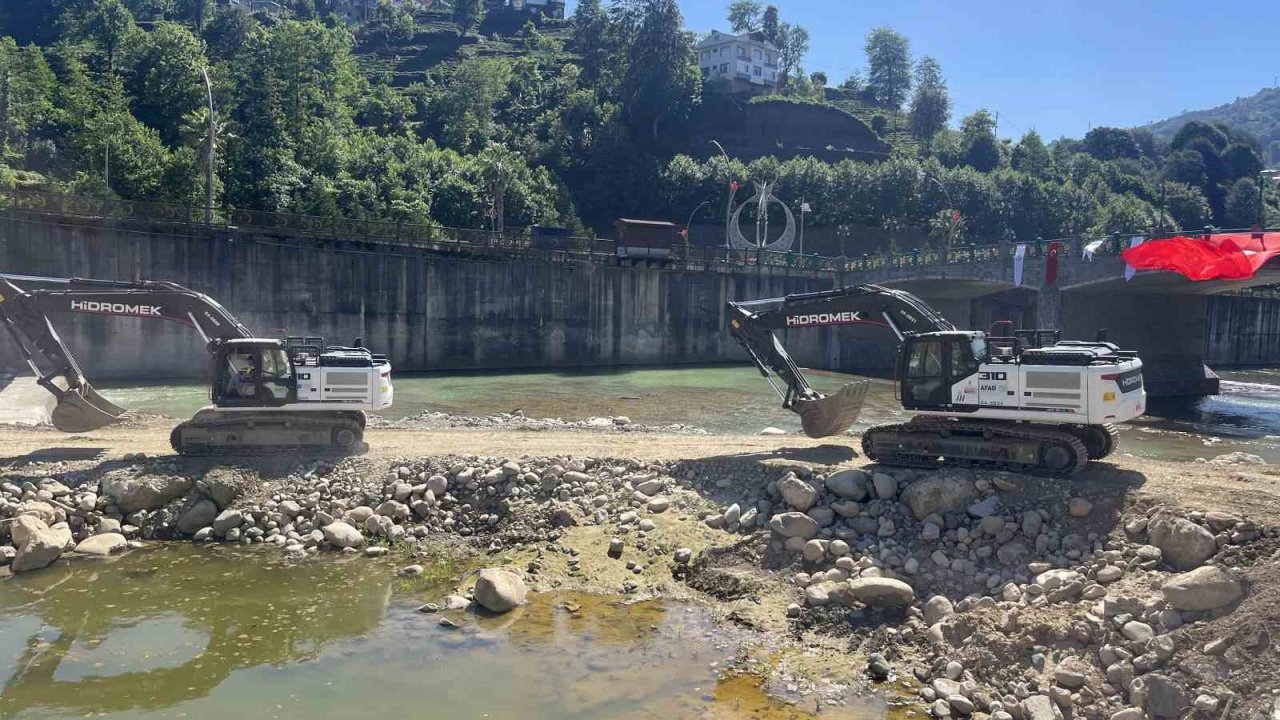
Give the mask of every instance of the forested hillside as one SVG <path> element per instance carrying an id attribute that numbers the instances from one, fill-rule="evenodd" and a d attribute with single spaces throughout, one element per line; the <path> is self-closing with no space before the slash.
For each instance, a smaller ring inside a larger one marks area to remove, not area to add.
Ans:
<path id="1" fill-rule="evenodd" d="M 674 0 L 582 0 L 568 20 L 485 17 L 485 0 L 438 1 L 429 9 L 384 1 L 354 25 L 343 14 L 350 0 L 289 0 L 283 13 L 266 14 L 204 0 L 3 0 L 0 20 L 0 184 L 203 205 L 208 158 L 213 154 L 215 205 L 477 228 L 547 224 L 605 231 L 619 215 L 685 221 L 701 203 L 722 207 L 731 182 L 776 179 L 779 197 L 809 201 L 812 224 L 884 228 L 883 247 L 898 230 L 959 242 L 1150 230 L 1160 227 L 1249 226 L 1258 220 L 1259 143 L 1245 132 L 1191 122 L 1167 142 L 1147 131 L 1097 127 L 1082 139 L 1045 142 L 1032 131 L 1015 142 L 997 138 L 991 113 L 976 111 L 953 128 L 943 67 L 927 56 L 914 58 L 909 40 L 889 28 L 873 29 L 864 42 L 866 69 L 834 87 L 823 72 L 803 69 L 809 35 L 785 19 L 787 9 L 738 0 L 728 10 L 726 26 L 770 40 L 780 47 L 780 101 L 834 106 L 866 122 L 888 149 L 879 157 L 826 163 L 810 157 L 742 161 L 720 154 L 701 131 L 728 100 L 714 82 L 703 83 L 690 32 Z"/>
<path id="2" fill-rule="evenodd" d="M 1192 120 L 1221 124 L 1256 137 L 1262 148 L 1268 166 L 1280 166 L 1280 88 L 1265 88 L 1254 95 L 1209 109 L 1185 112 L 1173 117 L 1146 126 L 1156 137 L 1166 140 L 1171 139 L 1183 125 Z"/>

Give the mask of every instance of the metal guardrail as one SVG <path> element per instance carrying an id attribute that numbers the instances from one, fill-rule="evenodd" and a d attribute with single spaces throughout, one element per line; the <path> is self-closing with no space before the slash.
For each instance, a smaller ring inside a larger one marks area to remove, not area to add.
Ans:
<path id="1" fill-rule="evenodd" d="M 201 207 L 12 189 L 0 191 L 0 210 L 18 210 L 40 214 L 162 222 L 233 230 L 246 229 L 277 231 L 310 238 L 376 243 L 417 249 L 475 255 L 513 255 L 544 261 L 610 263 L 618 261 L 613 240 L 579 237 L 558 238 L 565 246 L 553 250 L 536 247 L 528 228 L 501 232 L 385 221 L 279 213 L 241 209 L 214 208 L 209 214 Z M 697 270 L 766 267 L 838 274 L 906 269 L 916 267 L 992 262 L 1011 257 L 1017 240 L 1002 243 L 929 248 L 893 253 L 887 251 L 848 257 L 834 257 L 759 250 L 732 250 L 721 247 L 673 246 L 670 265 L 678 269 Z M 1085 245 L 1102 239 L 1095 256 L 1119 255 L 1137 233 L 1121 233 L 1105 236 L 1061 238 L 1062 252 L 1079 258 Z M 1053 240 L 1026 241 L 1028 258 L 1045 257 Z M 1204 232 L 1199 229 L 1179 232 L 1194 236 Z M 1174 232 L 1142 237 L 1169 237 Z"/>

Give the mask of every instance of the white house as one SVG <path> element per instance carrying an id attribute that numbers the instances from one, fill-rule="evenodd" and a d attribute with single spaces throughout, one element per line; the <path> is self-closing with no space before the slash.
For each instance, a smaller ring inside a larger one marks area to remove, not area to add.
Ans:
<path id="1" fill-rule="evenodd" d="M 729 81 L 731 92 L 761 93 L 774 91 L 777 87 L 778 61 L 778 51 L 775 45 L 754 33 L 735 35 L 713 31 L 696 46 L 701 71 L 705 81 L 720 79 Z"/>

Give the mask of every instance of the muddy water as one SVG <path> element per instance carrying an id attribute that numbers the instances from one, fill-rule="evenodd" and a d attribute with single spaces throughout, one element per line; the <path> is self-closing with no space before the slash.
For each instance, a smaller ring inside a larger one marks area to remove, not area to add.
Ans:
<path id="1" fill-rule="evenodd" d="M 461 628 L 441 628 L 437 616 L 414 612 L 424 599 L 438 599 L 450 586 L 441 579 L 395 585 L 392 564 L 363 558 L 323 559 L 286 566 L 270 552 L 173 544 L 104 562 L 82 561 L 0 581 L 0 718 L 298 718 L 738 718 L 809 717 L 768 699 L 752 680 L 718 680 L 718 666 L 730 658 L 743 636 L 714 625 L 708 610 L 657 601 L 624 606 L 613 596 L 533 595 L 530 606 L 497 618 L 482 618 L 462 612 L 448 614 Z M 883 707 L 872 705 L 821 717 L 883 717 Z"/>
<path id="2" fill-rule="evenodd" d="M 759 374 L 744 365 L 563 373 L 541 372 L 403 377 L 396 378 L 396 405 L 384 414 L 394 419 L 430 410 L 482 415 L 522 409 L 528 416 L 579 419 L 595 416 L 622 415 L 644 424 L 686 423 L 720 434 L 756 433 L 768 425 L 798 432 L 798 418 L 781 408 L 778 398 Z M 1193 401 L 1153 402 L 1150 415 L 1122 427 L 1122 451 L 1142 456 L 1185 461 L 1239 450 L 1261 455 L 1270 462 L 1280 462 L 1280 369 L 1223 372 L 1222 395 Z M 104 395 L 131 409 L 186 418 L 207 401 L 207 390 L 197 383 L 105 386 Z M 887 380 L 873 380 L 873 389 L 854 429 L 906 419 Z M 856 377 L 834 373 L 810 373 L 810 382 L 821 392 L 832 392 Z"/>

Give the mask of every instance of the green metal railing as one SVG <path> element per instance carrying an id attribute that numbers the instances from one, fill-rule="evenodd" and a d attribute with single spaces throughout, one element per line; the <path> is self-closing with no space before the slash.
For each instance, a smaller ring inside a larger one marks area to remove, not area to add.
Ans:
<path id="1" fill-rule="evenodd" d="M 616 262 L 615 243 L 608 239 L 577 237 L 556 238 L 557 249 L 538 247 L 527 227 L 500 232 L 378 220 L 326 217 L 237 209 L 217 208 L 208 213 L 201 207 L 12 189 L 0 191 L 0 211 L 20 211 L 34 214 L 160 222 L 234 230 L 246 229 L 272 231 L 318 240 L 367 243 L 477 256 L 518 256 L 551 262 Z M 671 252 L 671 266 L 689 270 L 762 268 L 767 267 L 837 274 L 904 270 L 919 267 L 996 262 L 1012 257 L 1017 240 L 998 243 L 932 247 L 893 253 L 887 251 L 848 257 L 834 257 L 759 250 L 734 250 L 721 247 L 675 246 Z M 1133 233 L 1026 242 L 1026 258 L 1044 258 L 1052 242 L 1061 242 L 1061 256 L 1078 259 L 1085 245 L 1101 240 L 1094 252 L 1097 256 L 1117 256 L 1127 247 Z M 1203 230 L 1180 231 L 1195 236 Z M 1173 232 L 1143 237 L 1168 237 Z"/>

